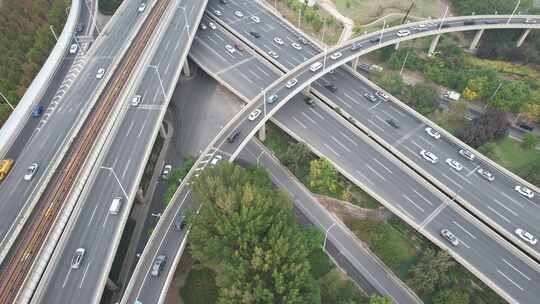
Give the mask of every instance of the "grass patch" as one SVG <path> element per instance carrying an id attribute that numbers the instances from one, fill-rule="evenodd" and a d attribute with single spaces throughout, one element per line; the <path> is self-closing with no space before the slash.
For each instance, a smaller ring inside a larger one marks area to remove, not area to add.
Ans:
<path id="1" fill-rule="evenodd" d="M 193 268 L 188 275 L 184 287 L 180 289 L 180 294 L 185 303 L 186 304 L 207 304 L 216 303 L 218 298 L 218 288 L 215 281 L 216 275 L 214 271 L 208 268 Z"/>
<path id="2" fill-rule="evenodd" d="M 506 168 L 513 172 L 517 172 L 528 165 L 532 163 L 534 159 L 540 157 L 540 151 L 533 149 L 523 149 L 520 142 L 509 137 L 507 137 L 502 140 L 496 143 L 495 153 L 496 157 L 496 161 Z"/>

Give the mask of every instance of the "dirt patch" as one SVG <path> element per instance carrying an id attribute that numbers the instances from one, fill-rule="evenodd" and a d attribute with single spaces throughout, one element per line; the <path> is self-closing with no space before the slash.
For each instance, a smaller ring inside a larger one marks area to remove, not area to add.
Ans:
<path id="1" fill-rule="evenodd" d="M 166 304 L 184 304 L 184 303 L 180 295 L 180 290 L 184 285 L 187 277 L 189 273 L 192 268 L 195 261 L 192 257 L 189 250 L 186 249 L 183 254 L 180 260 L 177 268 L 175 272 L 169 288 L 167 294 L 165 301 Z"/>
<path id="2" fill-rule="evenodd" d="M 359 219 L 364 219 L 368 218 L 381 221 L 388 219 L 392 216 L 392 213 L 383 207 L 380 207 L 376 209 L 367 209 L 356 206 L 348 202 L 320 195 L 316 195 L 318 202 L 328 210 L 339 217 L 343 221 L 347 217 L 351 217 Z"/>

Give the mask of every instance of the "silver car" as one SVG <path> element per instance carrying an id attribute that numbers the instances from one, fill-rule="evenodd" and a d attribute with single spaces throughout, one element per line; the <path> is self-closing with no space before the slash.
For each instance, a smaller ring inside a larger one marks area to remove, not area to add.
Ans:
<path id="1" fill-rule="evenodd" d="M 29 181 L 32 180 L 32 179 L 37 171 L 38 171 L 39 165 L 38 163 L 32 163 L 27 169 L 25 176 L 24 174 L 24 179 L 25 181 Z"/>
<path id="2" fill-rule="evenodd" d="M 85 255 L 85 249 L 83 248 L 78 248 L 75 252 L 73 258 L 72 257 L 71 268 L 74 269 L 79 269 L 81 265 Z"/>
<path id="3" fill-rule="evenodd" d="M 492 173 L 484 169 L 480 168 L 478 168 L 476 172 L 482 177 L 490 182 L 494 180 L 494 177 Z"/>
<path id="4" fill-rule="evenodd" d="M 463 169 L 463 165 L 462 165 L 458 162 L 457 161 L 450 158 L 447 158 L 446 161 L 447 164 L 451 167 L 457 171 L 461 171 Z"/>
<path id="5" fill-rule="evenodd" d="M 432 164 L 436 164 L 438 161 L 438 157 L 436 156 L 431 152 L 425 150 L 421 150 L 420 153 L 421 156 L 426 160 L 432 163 Z"/>
<path id="6" fill-rule="evenodd" d="M 436 139 L 440 139 L 441 136 L 439 132 L 438 132 L 432 128 L 431 127 L 427 127 L 425 130 L 426 133 L 430 136 Z"/>
<path id="7" fill-rule="evenodd" d="M 459 245 L 459 241 L 457 237 L 451 232 L 447 229 L 442 229 L 440 233 L 444 238 L 454 246 L 458 246 Z"/>
<path id="8" fill-rule="evenodd" d="M 515 231 L 516 235 L 517 235 L 522 239 L 530 244 L 534 246 L 536 244 L 538 240 L 530 233 L 520 228 L 517 228 Z"/>
<path id="9" fill-rule="evenodd" d="M 475 159 L 475 155 L 471 152 L 465 149 L 460 149 L 459 152 L 460 155 L 470 160 L 474 160 Z"/>
<path id="10" fill-rule="evenodd" d="M 516 185 L 514 189 L 516 191 L 522 195 L 531 199 L 534 197 L 534 192 L 532 191 L 528 188 L 524 186 Z"/>
<path id="11" fill-rule="evenodd" d="M 150 274 L 155 277 L 159 276 L 159 275 L 163 269 L 167 259 L 168 258 L 164 255 L 161 255 L 157 256 L 152 265 L 151 272 Z"/>

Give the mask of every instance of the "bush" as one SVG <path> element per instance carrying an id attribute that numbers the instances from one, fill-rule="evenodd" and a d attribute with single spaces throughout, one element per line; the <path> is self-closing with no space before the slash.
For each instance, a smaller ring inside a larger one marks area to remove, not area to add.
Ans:
<path id="1" fill-rule="evenodd" d="M 184 287 L 180 289 L 180 295 L 186 304 L 207 304 L 216 303 L 218 298 L 218 289 L 215 280 L 216 274 L 210 268 L 202 268 L 198 269 L 192 269 L 188 275 Z"/>
<path id="2" fill-rule="evenodd" d="M 316 250 L 312 251 L 308 257 L 311 267 L 311 271 L 314 278 L 318 279 L 327 274 L 333 267 L 333 266 L 325 252 L 318 248 Z"/>
<path id="3" fill-rule="evenodd" d="M 476 148 L 487 142 L 499 139 L 506 135 L 507 130 L 509 126 L 509 123 L 504 112 L 498 109 L 489 108 L 486 112 L 469 123 L 458 132 L 458 137 L 472 147 Z"/>
<path id="4" fill-rule="evenodd" d="M 522 143 L 523 147 L 527 149 L 531 149 L 536 148 L 539 142 L 539 137 L 532 133 L 525 133 L 523 136 L 522 141 L 523 139 Z"/>

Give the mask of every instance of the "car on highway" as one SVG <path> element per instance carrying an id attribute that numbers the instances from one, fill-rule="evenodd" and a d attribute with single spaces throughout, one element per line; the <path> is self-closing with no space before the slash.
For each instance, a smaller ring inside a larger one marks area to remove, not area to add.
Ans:
<path id="1" fill-rule="evenodd" d="M 263 112 L 259 109 L 255 109 L 253 112 L 252 111 L 248 117 L 248 120 L 253 121 L 257 119 L 260 115 Z"/>
<path id="2" fill-rule="evenodd" d="M 520 228 L 518 228 L 515 230 L 515 234 L 517 235 L 523 240 L 534 246 L 535 245 L 537 244 L 538 240 L 530 233 Z"/>
<path id="3" fill-rule="evenodd" d="M 381 39 L 380 37 L 376 37 L 372 38 L 368 41 L 371 43 L 378 43 L 382 40 Z"/>
<path id="4" fill-rule="evenodd" d="M 338 89 L 337 88 L 334 84 L 330 83 L 331 84 L 324 85 L 324 87 L 333 93 L 336 93 Z"/>
<path id="5" fill-rule="evenodd" d="M 161 175 L 162 178 L 165 179 L 169 178 L 170 175 L 172 170 L 172 166 L 170 165 L 165 165 L 163 168 Z"/>
<path id="6" fill-rule="evenodd" d="M 291 43 L 291 45 L 294 49 L 299 50 L 303 49 L 302 48 L 302 47 L 299 43 L 295 42 Z"/>
<path id="7" fill-rule="evenodd" d="M 528 188 L 524 186 L 518 185 L 517 184 L 514 188 L 515 192 L 516 191 L 522 195 L 531 199 L 534 197 L 534 192 Z"/>
<path id="8" fill-rule="evenodd" d="M 260 23 L 260 18 L 257 16 L 251 16 L 250 19 L 255 23 Z"/>
<path id="9" fill-rule="evenodd" d="M 399 37 L 405 37 L 409 35 L 410 35 L 410 31 L 405 29 L 397 31 L 396 35 Z"/>
<path id="10" fill-rule="evenodd" d="M 133 107 L 137 107 L 140 103 L 142 97 L 140 96 L 142 95 L 135 95 L 132 99 L 130 103 L 131 106 Z"/>
<path id="11" fill-rule="evenodd" d="M 206 30 L 207 28 L 207 26 L 203 23 L 200 24 L 200 29 L 202 30 Z"/>
<path id="12" fill-rule="evenodd" d="M 441 135 L 439 132 L 434 129 L 430 127 L 426 127 L 428 128 L 425 128 L 425 132 L 431 137 L 436 139 L 440 139 Z"/>
<path id="13" fill-rule="evenodd" d="M 287 81 L 286 85 L 286 88 L 290 88 L 289 89 L 295 86 L 297 83 L 298 82 L 296 78 L 292 78 L 294 79 L 289 79 L 291 80 Z"/>
<path id="14" fill-rule="evenodd" d="M 105 69 L 103 68 L 99 68 L 97 71 L 96 75 L 96 79 L 102 79 L 105 73 Z"/>
<path id="15" fill-rule="evenodd" d="M 227 140 L 229 143 L 233 143 L 236 139 L 241 133 L 241 131 L 239 130 L 234 130 L 229 136 L 227 139 Z"/>
<path id="16" fill-rule="evenodd" d="M 71 268 L 74 269 L 79 269 L 83 261 L 85 254 L 85 249 L 83 248 L 77 248 L 75 252 L 72 259 L 71 264 Z"/>
<path id="17" fill-rule="evenodd" d="M 447 158 L 446 161 L 446 162 L 449 166 L 457 171 L 461 171 L 463 169 L 463 165 L 461 164 L 457 161 L 451 158 Z"/>
<path id="18" fill-rule="evenodd" d="M 318 62 L 316 62 L 311 65 L 310 64 L 310 69 L 312 72 L 316 72 L 318 70 L 323 66 L 322 63 Z"/>
<path id="19" fill-rule="evenodd" d="M 284 43 L 284 41 L 279 37 L 274 37 L 273 41 L 274 39 L 274 43 L 275 42 L 280 45 L 283 45 Z"/>
<path id="20" fill-rule="evenodd" d="M 249 34 L 255 38 L 260 38 L 260 34 L 258 32 L 250 31 Z"/>
<path id="21" fill-rule="evenodd" d="M 150 274 L 155 277 L 158 277 L 163 269 L 166 262 L 167 261 L 167 257 L 164 255 L 158 255 L 154 261 L 152 265 Z"/>
<path id="22" fill-rule="evenodd" d="M 393 119 L 388 119 L 387 118 L 386 123 L 393 127 L 397 129 L 401 128 L 400 127 L 399 123 Z"/>
<path id="23" fill-rule="evenodd" d="M 146 7 L 146 3 L 144 2 L 140 3 L 140 4 L 137 10 L 139 11 L 137 12 L 142 12 L 144 11 Z"/>
<path id="24" fill-rule="evenodd" d="M 438 157 L 431 152 L 425 150 L 421 150 L 420 153 L 421 156 L 426 160 L 432 163 L 432 164 L 436 164 L 438 161 Z"/>
<path id="25" fill-rule="evenodd" d="M 304 101 L 307 105 L 312 107 L 315 106 L 315 102 L 311 97 L 307 96 L 305 98 L 304 96 Z"/>
<path id="26" fill-rule="evenodd" d="M 32 117 L 37 118 L 41 116 L 43 112 L 44 108 L 43 105 L 36 105 L 33 110 L 31 114 Z"/>
<path id="27" fill-rule="evenodd" d="M 7 175 L 10 171 L 13 165 L 14 161 L 11 159 L 3 159 L 0 163 L 0 181 L 4 180 Z"/>
<path id="28" fill-rule="evenodd" d="M 218 10 L 214 10 L 214 14 L 219 17 L 220 16 L 222 16 L 222 12 Z"/>
<path id="29" fill-rule="evenodd" d="M 231 54 L 234 54 L 236 51 L 236 49 L 232 46 L 228 44 L 226 45 L 225 46 L 226 50 Z"/>
<path id="30" fill-rule="evenodd" d="M 123 198 L 121 197 L 115 197 L 111 202 L 110 206 L 109 207 L 109 214 L 114 215 L 118 215 L 122 206 L 123 200 Z"/>
<path id="31" fill-rule="evenodd" d="M 279 54 L 278 54 L 274 51 L 269 51 L 268 53 L 271 57 L 275 59 L 279 58 Z"/>
<path id="32" fill-rule="evenodd" d="M 447 229 L 442 229 L 440 232 L 441 236 L 444 238 L 454 246 L 458 246 L 459 245 L 459 241 L 457 237 L 451 232 Z"/>
<path id="33" fill-rule="evenodd" d="M 360 43 L 355 43 L 354 45 L 353 43 L 350 50 L 354 52 L 354 51 L 359 50 L 362 46 L 362 44 Z"/>
<path id="34" fill-rule="evenodd" d="M 37 171 L 38 171 L 39 165 L 38 163 L 32 163 L 27 169 L 27 170 L 24 176 L 24 180 L 27 181 L 31 181 Z"/>
<path id="35" fill-rule="evenodd" d="M 208 25 L 212 30 L 215 30 L 217 28 L 215 24 L 213 22 L 209 22 Z"/>
<path id="36" fill-rule="evenodd" d="M 225 5 L 229 2 L 226 0 L 220 0 L 219 2 L 224 5 Z"/>
<path id="37" fill-rule="evenodd" d="M 390 96 L 384 92 L 380 91 L 376 91 L 375 95 L 376 95 L 382 99 L 382 100 L 387 101 L 389 100 Z"/>
<path id="38" fill-rule="evenodd" d="M 73 54 L 77 53 L 78 47 L 76 43 L 74 43 L 70 46 L 69 51 L 70 52 L 68 53 Z"/>
<path id="39" fill-rule="evenodd" d="M 84 31 L 85 25 L 84 23 L 78 23 L 75 30 L 77 34 L 78 33 L 82 33 Z"/>
<path id="40" fill-rule="evenodd" d="M 216 164 L 222 160 L 222 156 L 220 155 L 215 155 L 215 156 L 210 163 L 211 166 L 215 166 Z"/>
<path id="41" fill-rule="evenodd" d="M 240 18 L 244 17 L 244 14 L 240 11 L 238 10 L 234 12 L 234 15 Z"/>
<path id="42" fill-rule="evenodd" d="M 339 52 L 334 52 L 330 57 L 331 59 L 336 60 L 340 58 L 341 56 L 342 58 L 342 53 L 338 51 Z"/>
<path id="43" fill-rule="evenodd" d="M 536 22 L 536 20 L 531 18 L 526 18 L 524 22 L 524 23 L 529 24 L 535 24 Z"/>
<path id="44" fill-rule="evenodd" d="M 378 100 L 375 95 L 374 95 L 370 93 L 366 92 L 363 96 L 369 101 L 373 103 L 376 103 Z"/>
<path id="45" fill-rule="evenodd" d="M 460 155 L 472 161 L 473 160 L 475 159 L 475 155 L 470 151 L 465 149 L 460 149 L 459 152 Z"/>
<path id="46" fill-rule="evenodd" d="M 183 230 L 185 227 L 185 216 L 183 215 L 177 215 L 174 222 L 174 230 L 179 231 Z"/>
<path id="47" fill-rule="evenodd" d="M 298 40 L 301 44 L 306 45 L 310 43 L 304 38 L 302 37 L 299 37 Z"/>
<path id="48" fill-rule="evenodd" d="M 482 168 L 478 168 L 476 171 L 481 177 L 491 182 L 492 181 L 495 179 L 492 173 Z"/>
<path id="49" fill-rule="evenodd" d="M 274 94 L 270 96 L 266 99 L 266 101 L 268 104 L 272 104 L 278 100 L 279 98 L 280 97 L 276 94 Z"/>

